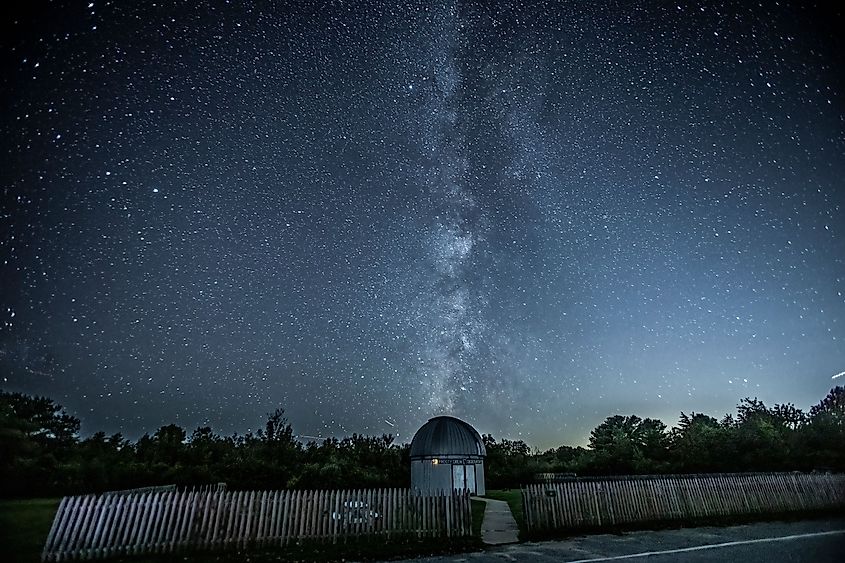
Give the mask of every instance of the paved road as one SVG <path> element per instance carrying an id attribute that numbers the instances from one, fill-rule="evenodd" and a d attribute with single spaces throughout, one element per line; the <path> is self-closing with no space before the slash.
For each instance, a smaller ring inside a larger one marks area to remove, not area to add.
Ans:
<path id="1" fill-rule="evenodd" d="M 761 523 L 728 527 L 708 527 L 673 530 L 632 532 L 620 535 L 607 534 L 577 537 L 564 541 L 526 543 L 489 549 L 482 552 L 407 560 L 407 563 L 486 563 L 518 562 L 531 563 L 573 562 L 583 563 L 592 562 L 693 563 L 735 561 L 743 563 L 775 563 L 784 562 L 845 563 L 845 518 L 794 522 Z"/>

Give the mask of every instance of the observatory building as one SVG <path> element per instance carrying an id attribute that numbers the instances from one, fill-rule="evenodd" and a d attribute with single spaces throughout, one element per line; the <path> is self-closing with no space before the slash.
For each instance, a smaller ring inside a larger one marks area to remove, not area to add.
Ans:
<path id="1" fill-rule="evenodd" d="M 451 416 L 439 416 L 431 419 L 418 430 L 411 443 L 410 455 L 411 465 L 411 489 L 425 493 L 467 489 L 474 495 L 485 495 L 484 459 L 486 450 L 478 432 L 466 422 Z"/>

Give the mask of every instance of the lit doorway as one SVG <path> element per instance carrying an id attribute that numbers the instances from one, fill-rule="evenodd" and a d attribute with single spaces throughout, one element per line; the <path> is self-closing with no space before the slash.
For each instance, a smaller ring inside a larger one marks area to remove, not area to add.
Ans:
<path id="1" fill-rule="evenodd" d="M 476 483 L 475 466 L 474 464 L 468 465 L 460 465 L 456 464 L 452 466 L 453 480 L 453 488 L 459 490 L 468 489 L 471 493 L 476 493 Z"/>

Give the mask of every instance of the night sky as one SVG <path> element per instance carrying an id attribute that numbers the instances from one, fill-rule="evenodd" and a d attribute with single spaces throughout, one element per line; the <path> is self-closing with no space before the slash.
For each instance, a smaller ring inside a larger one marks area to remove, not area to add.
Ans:
<path id="1" fill-rule="evenodd" d="M 482 431 L 544 447 L 585 443 L 589 431 L 609 415 L 634 413 L 676 423 L 680 410 L 724 415 L 745 395 L 806 408 L 822 399 L 845 367 L 845 90 L 841 12 L 781 2 L 520 2 L 28 2 L 25 14 L 4 6 L 0 39 L 0 187 L 0 388 L 52 397 L 83 420 L 83 433 L 120 431 L 132 439 L 173 421 L 189 430 L 204 424 L 223 434 L 257 429 L 275 407 L 284 407 L 297 435 L 308 437 L 392 433 L 407 442 L 417 427 L 434 414 L 457 414 Z"/>

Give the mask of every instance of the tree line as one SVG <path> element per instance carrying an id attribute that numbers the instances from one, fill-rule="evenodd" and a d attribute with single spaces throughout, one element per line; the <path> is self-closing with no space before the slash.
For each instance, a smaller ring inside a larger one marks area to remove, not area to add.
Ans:
<path id="1" fill-rule="evenodd" d="M 487 464 L 490 468 L 489 485 L 503 487 L 514 486 L 531 480 L 534 474 L 542 472 L 570 473 L 576 475 L 612 475 L 725 472 L 810 471 L 845 471 L 845 387 L 834 387 L 819 403 L 805 412 L 789 403 L 768 407 L 761 400 L 745 398 L 737 405 L 736 414 L 727 414 L 720 420 L 702 413 L 681 413 L 677 425 L 670 429 L 660 420 L 629 415 L 610 416 L 591 432 L 587 448 L 564 446 L 543 452 L 533 451 L 522 441 L 503 440 L 497 443 L 490 435 L 484 437 L 488 453 Z"/>
<path id="2" fill-rule="evenodd" d="M 56 496 L 168 484 L 187 486 L 223 482 L 235 489 L 408 487 L 410 483 L 409 444 L 395 444 L 393 436 L 354 436 L 301 443 L 281 408 L 270 414 L 262 430 L 244 435 L 220 436 L 209 427 L 199 427 L 191 433 L 172 423 L 133 442 L 118 434 L 95 433 L 85 438 L 79 437 L 80 421 L 52 399 L 0 391 L 0 497 Z M 791 404 L 765 405 L 761 400 L 745 398 L 738 404 L 735 415 L 727 414 L 720 420 L 701 413 L 681 413 L 677 426 L 670 429 L 661 420 L 620 415 L 610 416 L 591 432 L 588 448 L 564 446 L 540 452 L 521 440 L 496 439 L 488 434 L 483 436 L 488 455 L 485 464 L 488 488 L 508 488 L 532 481 L 536 473 L 547 472 L 594 475 L 800 470 L 845 471 L 845 387 L 836 387 L 806 413 Z"/>

